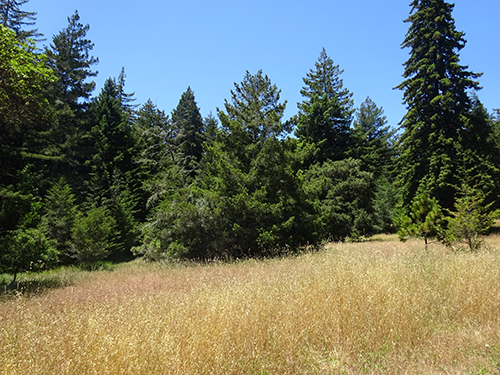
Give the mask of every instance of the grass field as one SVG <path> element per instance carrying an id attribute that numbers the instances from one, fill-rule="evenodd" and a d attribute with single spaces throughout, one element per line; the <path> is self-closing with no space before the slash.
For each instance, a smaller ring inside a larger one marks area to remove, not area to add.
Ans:
<path id="1" fill-rule="evenodd" d="M 330 244 L 322 251 L 285 259 L 235 262 L 228 264 L 148 264 L 138 261 L 118 266 L 112 271 L 88 272 L 69 270 L 20 279 L 26 293 L 5 292 L 0 303 L 0 374 L 332 374 L 500 374 L 500 236 L 491 236 L 486 240 L 489 249 L 476 254 L 453 252 L 439 245 L 432 245 L 426 253 L 421 242 L 376 241 L 352 244 Z"/>

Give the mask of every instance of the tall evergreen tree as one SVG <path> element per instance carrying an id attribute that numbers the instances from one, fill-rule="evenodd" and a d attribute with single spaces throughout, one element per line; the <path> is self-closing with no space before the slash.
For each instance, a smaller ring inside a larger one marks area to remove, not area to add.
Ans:
<path id="1" fill-rule="evenodd" d="M 176 163 L 186 171 L 186 175 L 193 176 L 203 155 L 203 145 L 205 138 L 203 133 L 204 127 L 203 120 L 196 102 L 194 93 L 189 86 L 186 91 L 182 95 L 178 105 L 173 111 L 171 116 L 173 128 L 175 132 L 175 138 L 174 143 L 177 153 L 177 158 Z"/>
<path id="2" fill-rule="evenodd" d="M 37 29 L 25 30 L 25 26 L 33 26 L 36 22 L 36 12 L 30 12 L 22 10 L 21 7 L 25 4 L 29 2 L 29 0 L 0 0 L 0 21 L 3 26 L 13 30 L 16 34 L 18 40 L 24 41 L 29 38 L 39 41 L 42 35 Z"/>
<path id="3" fill-rule="evenodd" d="M 49 65 L 59 79 L 55 88 L 55 99 L 61 107 L 67 104 L 76 115 L 87 108 L 90 96 L 95 87 L 95 81 L 88 82 L 86 79 L 97 76 L 98 71 L 92 71 L 92 66 L 98 62 L 98 59 L 89 54 L 95 45 L 86 37 L 91 26 L 80 23 L 80 16 L 77 10 L 71 17 L 68 17 L 68 26 L 52 38 L 52 43 L 46 51 L 49 58 Z"/>
<path id="4" fill-rule="evenodd" d="M 464 33 L 456 31 L 455 24 L 452 14 L 454 6 L 443 0 L 414 0 L 411 4 L 412 9 L 410 17 L 406 20 L 411 26 L 401 47 L 410 49 L 410 57 L 405 64 L 404 80 L 397 88 L 404 90 L 404 101 L 408 111 L 402 122 L 403 133 L 400 140 L 399 175 L 399 183 L 403 190 L 403 202 L 407 208 L 419 190 L 428 191 L 431 196 L 436 197 L 441 207 L 452 209 L 459 178 L 455 173 L 459 164 L 471 165 L 479 161 L 488 163 L 489 156 L 481 152 L 489 132 L 484 123 L 477 122 L 471 116 L 472 101 L 469 92 L 480 88 L 476 79 L 482 75 L 466 70 L 469 68 L 459 64 L 459 53 L 465 45 Z M 494 166 L 489 170 L 494 172 Z"/>
<path id="5" fill-rule="evenodd" d="M 172 191 L 161 203 L 145 229 L 146 244 L 141 251 L 155 259 L 159 255 L 197 257 L 234 257 L 258 255 L 308 242 L 303 235 L 307 226 L 302 217 L 303 210 L 297 207 L 301 204 L 308 204 L 300 192 L 300 183 L 292 167 L 296 156 L 291 147 L 293 143 L 285 139 L 287 127 L 281 120 L 286 105 L 280 101 L 280 90 L 260 71 L 254 75 L 247 72 L 241 84 L 236 84 L 231 93 L 232 100 L 225 102 L 225 111 L 218 111 L 221 127 L 206 150 L 203 160 L 203 179 L 197 180 L 192 185 Z"/>
<path id="6" fill-rule="evenodd" d="M 346 153 L 350 146 L 352 116 L 354 111 L 351 93 L 343 86 L 343 81 L 340 77 L 343 72 L 332 60 L 323 49 L 318 60 L 315 65 L 315 70 L 311 70 L 303 80 L 306 86 L 301 91 L 304 101 L 298 104 L 299 113 L 296 119 L 297 125 L 296 134 L 299 139 L 308 143 L 312 143 L 318 147 L 318 152 L 311 162 L 323 162 L 327 160 L 340 160 L 346 158 Z"/>
<path id="7" fill-rule="evenodd" d="M 92 107 L 93 125 L 90 136 L 93 144 L 93 157 L 86 162 L 91 174 L 88 183 L 89 193 L 87 197 L 87 208 L 91 209 L 102 206 L 108 208 L 116 224 L 118 233 L 116 240 L 119 251 L 128 250 L 133 246 L 135 241 L 137 197 L 140 182 L 135 178 L 137 170 L 134 161 L 135 140 L 133 136 L 132 129 L 127 122 L 127 115 L 122 105 L 116 80 L 110 78 L 107 79 L 101 92 Z"/>
<path id="8" fill-rule="evenodd" d="M 55 35 L 51 44 L 46 50 L 48 57 L 48 65 L 54 72 L 58 79 L 55 83 L 47 88 L 47 96 L 57 112 L 57 120 L 53 124 L 51 133 L 54 140 L 64 158 L 60 163 L 52 166 L 52 173 L 55 178 L 62 176 L 66 177 L 69 183 L 75 188 L 83 186 L 83 182 L 80 177 L 84 174 L 83 164 L 87 158 L 91 148 L 88 137 L 91 126 L 88 121 L 89 117 L 87 111 L 91 94 L 95 87 L 95 82 L 89 80 L 97 75 L 96 71 L 92 70 L 93 66 L 99 61 L 89 54 L 95 45 L 86 36 L 90 26 L 80 23 L 80 15 L 76 11 L 68 20 L 68 26 Z"/>
<path id="9" fill-rule="evenodd" d="M 394 154 L 391 142 L 395 132 L 387 123 L 383 109 L 378 107 L 369 97 L 361 105 L 354 120 L 353 139 L 352 145 L 349 155 L 362 161 L 362 169 L 372 173 L 376 179 L 386 172 L 392 163 Z"/>

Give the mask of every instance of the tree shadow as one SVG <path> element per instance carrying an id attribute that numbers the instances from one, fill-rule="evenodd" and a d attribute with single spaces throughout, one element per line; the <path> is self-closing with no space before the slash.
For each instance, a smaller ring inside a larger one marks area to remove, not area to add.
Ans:
<path id="1" fill-rule="evenodd" d="M 14 282 L 6 278 L 0 279 L 0 300 L 3 300 L 20 296 L 36 296 L 42 294 L 48 290 L 62 288 L 69 286 L 72 284 L 71 280 L 61 278 L 54 275 L 44 275 L 43 277 L 39 277 L 32 279 L 27 279 L 17 280 Z"/>

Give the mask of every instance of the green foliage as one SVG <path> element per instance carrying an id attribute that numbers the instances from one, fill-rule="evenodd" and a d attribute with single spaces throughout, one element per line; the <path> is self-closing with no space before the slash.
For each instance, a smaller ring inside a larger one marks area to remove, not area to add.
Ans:
<path id="1" fill-rule="evenodd" d="M 396 229 L 394 224 L 394 220 L 398 215 L 398 211 L 401 205 L 401 196 L 399 191 L 395 185 L 387 177 L 383 177 L 377 181 L 376 188 L 372 202 L 374 213 L 373 211 L 374 227 L 375 231 L 381 233 L 393 233 Z"/>
<path id="2" fill-rule="evenodd" d="M 46 49 L 49 65 L 53 70 L 58 79 L 54 88 L 58 106 L 68 105 L 72 112 L 76 112 L 77 116 L 87 107 L 87 101 L 95 87 L 95 82 L 86 82 L 87 78 L 96 76 L 97 72 L 91 70 L 92 65 L 97 63 L 98 59 L 90 56 L 90 51 L 93 49 L 94 45 L 90 40 L 86 39 L 86 35 L 90 28 L 89 24 L 85 25 L 80 23 L 80 17 L 77 11 L 70 17 L 68 17 L 68 26 L 56 35 L 53 38 L 52 44 Z"/>
<path id="3" fill-rule="evenodd" d="M 353 158 L 335 162 L 329 161 L 323 164 L 316 164 L 304 173 L 304 190 L 308 200 L 315 208 L 314 222 L 315 234 L 315 242 L 319 242 L 324 240 L 343 241 L 349 236 L 353 237 L 366 236 L 373 233 L 373 219 L 370 198 L 372 177 L 370 173 L 361 171 L 361 162 Z"/>
<path id="4" fill-rule="evenodd" d="M 333 60 L 328 56 L 323 48 L 318 61 L 315 65 L 316 69 L 309 72 L 303 80 L 306 86 L 300 91 L 305 101 L 298 104 L 299 113 L 295 119 L 297 126 L 295 134 L 302 141 L 314 144 L 318 149 L 316 155 L 308 162 L 312 164 L 329 160 L 340 160 L 345 158 L 351 142 L 351 126 L 353 110 L 352 94 L 343 87 L 343 82 L 340 76 L 343 72 L 338 65 L 334 65 Z"/>
<path id="5" fill-rule="evenodd" d="M 102 207 L 92 209 L 85 214 L 81 214 L 76 218 L 72 233 L 72 247 L 71 251 L 72 255 L 80 264 L 91 264 L 105 259 L 110 254 L 114 244 L 114 237 L 116 229 L 116 223 L 114 218 L 110 216 L 109 212 Z"/>
<path id="6" fill-rule="evenodd" d="M 198 107 L 196 103 L 194 93 L 189 86 L 186 91 L 182 95 L 178 105 L 172 113 L 172 125 L 175 136 L 173 141 L 175 149 L 175 163 L 181 167 L 186 171 L 186 175 L 193 177 L 196 170 L 197 170 L 203 154 L 203 146 L 205 139 L 203 132 L 204 128 L 203 120 Z"/>
<path id="7" fill-rule="evenodd" d="M 30 0 L 0 0 L 0 22 L 3 26 L 12 30 L 16 33 L 16 39 L 23 41 L 27 39 L 35 39 L 42 36 L 37 29 L 28 30 L 24 30 L 24 26 L 34 26 L 36 19 L 36 12 L 29 12 L 21 10 L 21 6 L 27 3 Z"/>
<path id="8" fill-rule="evenodd" d="M 10 234 L 0 239 L 0 247 L 2 250 L 0 253 L 0 272 L 9 273 L 14 275 L 14 282 L 18 273 L 28 271 L 38 271 L 50 268 L 56 265 L 58 261 L 58 251 L 54 248 L 41 230 L 30 228 L 10 232 Z"/>
<path id="9" fill-rule="evenodd" d="M 68 257 L 70 252 L 73 226 L 78 215 L 78 209 L 76 203 L 76 199 L 71 188 L 62 176 L 51 188 L 46 195 L 44 202 L 44 213 L 42 221 L 48 237 L 53 240 L 56 248 L 62 256 Z"/>
<path id="10" fill-rule="evenodd" d="M 412 202 L 409 216 L 403 214 L 399 221 L 399 227 L 398 234 L 401 240 L 405 242 L 408 237 L 423 237 L 424 239 L 426 250 L 431 238 L 443 239 L 445 225 L 446 223 L 442 210 L 435 197 L 430 197 L 428 192 L 424 192 L 417 195 Z"/>
<path id="11" fill-rule="evenodd" d="M 476 121 L 471 114 L 472 100 L 468 93 L 480 88 L 476 79 L 482 75 L 465 70 L 468 68 L 459 64 L 459 53 L 465 46 L 464 33 L 456 31 L 452 15 L 453 5 L 441 0 L 415 0 L 411 2 L 412 13 L 406 21 L 410 26 L 402 47 L 410 49 L 410 57 L 405 64 L 404 80 L 397 88 L 404 90 L 404 101 L 408 111 L 402 122 L 403 133 L 401 137 L 398 164 L 399 173 L 398 182 L 402 189 L 404 205 L 407 207 L 419 190 L 427 190 L 444 208 L 451 209 L 455 198 L 455 187 L 458 183 L 456 174 L 457 164 L 470 149 L 475 160 L 469 162 L 487 161 L 487 146 L 489 130 L 485 122 Z M 485 173 L 491 172 L 494 168 L 490 168 Z"/>
<path id="12" fill-rule="evenodd" d="M 448 220 L 448 227 L 446 233 L 446 242 L 449 246 L 458 247 L 462 244 L 466 245 L 469 251 L 476 251 L 480 249 L 483 243 L 480 236 L 488 231 L 493 224 L 499 212 L 491 209 L 493 203 L 485 204 L 486 196 L 481 190 L 471 187 L 468 182 L 464 182 L 459 190 L 460 196 L 455 203 L 455 210 L 450 212 L 451 217 Z"/>
<path id="13" fill-rule="evenodd" d="M 48 122 L 53 118 L 46 99 L 41 95 L 43 87 L 55 80 L 53 73 L 45 66 L 46 56 L 42 54 L 35 54 L 30 51 L 33 41 L 19 42 L 16 38 L 14 32 L 0 25 L 0 184 L 5 186 L 17 183 L 14 176 L 26 165 L 26 158 L 33 161 L 50 159 L 50 154 L 47 150 L 47 138 Z"/>
<path id="14" fill-rule="evenodd" d="M 352 145 L 349 151 L 349 155 L 354 158 L 362 160 L 362 169 L 373 174 L 375 181 L 384 174 L 392 167 L 394 161 L 395 153 L 392 147 L 392 143 L 395 133 L 388 124 L 382 108 L 377 107 L 375 103 L 368 97 L 361 105 L 355 116 L 352 138 Z"/>
<path id="15" fill-rule="evenodd" d="M 292 166 L 296 164 L 295 143 L 283 138 L 288 127 L 280 122 L 286 105 L 279 102 L 279 90 L 260 70 L 255 76 L 247 72 L 241 84 L 236 84 L 231 103 L 226 101 L 225 108 L 227 112 L 219 111 L 221 129 L 216 131 L 202 162 L 203 168 L 201 178 L 189 186 L 172 184 L 183 171 L 168 170 L 169 179 L 164 180 L 164 198 L 144 229 L 147 244 L 139 251 L 153 258 L 164 256 L 193 258 L 259 256 L 273 251 L 306 243 L 307 224 L 303 221 L 303 210 L 298 207 L 305 200 L 297 177 Z"/>

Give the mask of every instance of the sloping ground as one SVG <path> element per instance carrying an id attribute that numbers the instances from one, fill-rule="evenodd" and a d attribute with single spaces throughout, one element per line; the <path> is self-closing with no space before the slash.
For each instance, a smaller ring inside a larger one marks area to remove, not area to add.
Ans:
<path id="1" fill-rule="evenodd" d="M 253 261 L 225 264 L 176 266 L 134 263 L 119 268 L 112 272 L 100 272 L 76 279 L 73 285 L 49 291 L 39 296 L 10 298 L 0 304 L 0 374 L 374 374 L 495 374 L 500 364 L 500 250 L 500 238 L 492 235 L 488 240 L 489 250 L 477 254 L 455 253 L 435 244 L 426 253 L 421 242 L 412 241 L 404 244 L 388 241 L 330 245 L 323 251 L 281 260 Z"/>

